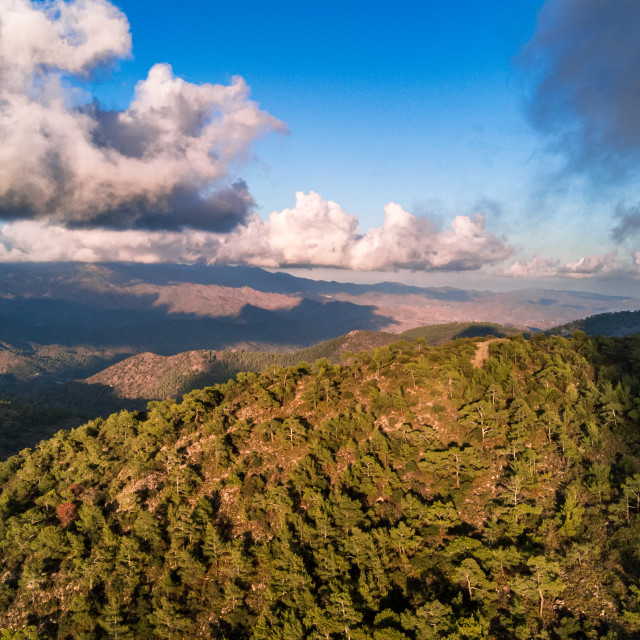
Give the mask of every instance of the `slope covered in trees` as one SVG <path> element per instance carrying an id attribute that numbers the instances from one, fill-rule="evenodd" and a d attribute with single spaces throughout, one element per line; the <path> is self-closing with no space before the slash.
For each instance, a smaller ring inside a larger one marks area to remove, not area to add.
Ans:
<path id="1" fill-rule="evenodd" d="M 175 398 L 195 389 L 227 381 L 243 371 L 260 372 L 273 365 L 284 367 L 292 366 L 302 361 L 311 362 L 324 357 L 332 364 L 338 364 L 342 362 L 346 353 L 363 351 L 389 345 L 401 339 L 425 338 L 430 345 L 440 345 L 457 338 L 494 335 L 499 336 L 513 335 L 520 332 L 514 328 L 488 323 L 451 323 L 416 328 L 399 335 L 385 332 L 357 330 L 310 347 L 289 353 L 273 352 L 255 352 L 239 350 L 215 351 L 206 350 L 181 353 L 174 356 L 161 356 L 149 353 L 138 354 L 112 366 L 81 382 L 108 386 L 115 394 L 111 402 L 116 404 L 119 399 L 137 399 L 142 401 Z M 90 395 L 94 390 L 86 390 Z"/>
<path id="2" fill-rule="evenodd" d="M 583 331 L 589 335 L 602 335 L 610 337 L 631 335 L 640 333 L 640 310 L 635 311 L 624 311 L 598 314 L 582 319 L 573 321 L 559 327 L 550 330 L 550 333 L 558 334 L 567 336 L 578 330 Z"/>
<path id="3" fill-rule="evenodd" d="M 486 335 L 506 335 L 516 333 L 515 329 L 489 323 L 452 323 L 415 328 L 401 335 L 376 331 L 357 330 L 294 352 L 228 350 L 224 351 L 203 350 L 184 352 L 169 357 L 147 352 L 133 355 L 85 379 L 73 380 L 78 369 L 68 368 L 65 382 L 53 379 L 35 369 L 29 370 L 26 378 L 12 376 L 11 384 L 0 383 L 0 388 L 13 389 L 13 395 L 0 390 L 0 461 L 50 436 L 62 427 L 71 428 L 98 416 L 104 417 L 121 410 L 143 410 L 149 401 L 180 397 L 189 391 L 229 380 L 241 372 L 251 371 L 259 372 L 270 366 L 290 366 L 302 361 L 312 362 L 323 357 L 334 363 L 340 363 L 346 351 L 357 352 L 391 344 L 401 338 L 426 338 L 429 343 L 437 345 L 456 338 Z M 64 348 L 49 348 L 47 353 L 55 353 L 58 366 L 64 366 Z M 57 430 L 51 420 L 52 415 L 57 421 Z M 24 420 L 20 421 L 20 411 L 24 411 Z M 0 355 L 10 352 L 6 349 Z"/>
<path id="4" fill-rule="evenodd" d="M 488 358 L 473 367 L 478 340 L 464 339 L 436 348 L 402 342 L 350 357 L 348 366 L 331 365 L 327 360 L 239 375 L 235 381 L 191 393 L 181 402 L 153 402 L 145 414 L 123 412 L 57 436 L 0 464 L 0 624 L 7 638 L 182 638 L 271 639 L 300 638 L 398 640 L 497 638 L 635 638 L 640 632 L 640 339 L 592 339 L 581 333 L 570 339 L 541 335 L 492 341 Z"/>

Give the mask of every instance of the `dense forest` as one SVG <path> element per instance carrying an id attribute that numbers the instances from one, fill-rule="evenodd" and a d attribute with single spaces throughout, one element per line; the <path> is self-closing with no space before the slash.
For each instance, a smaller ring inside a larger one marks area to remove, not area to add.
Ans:
<path id="1" fill-rule="evenodd" d="M 568 323 L 550 330 L 550 333 L 565 335 L 570 335 L 577 330 L 583 331 L 589 335 L 618 336 L 624 336 L 640 333 L 640 310 L 636 311 L 624 311 L 609 313 L 602 313 Z"/>
<path id="2" fill-rule="evenodd" d="M 166 356 L 149 353 L 136 354 L 85 379 L 73 379 L 77 373 L 77 357 L 59 345 L 41 346 L 39 358 L 27 362 L 32 368 L 25 368 L 23 358 L 19 358 L 11 376 L 0 374 L 0 461 L 51 436 L 61 428 L 72 428 L 98 416 L 104 417 L 124 409 L 135 411 L 144 410 L 149 401 L 179 398 L 190 391 L 226 381 L 240 373 L 250 371 L 259 372 L 273 365 L 288 367 L 303 361 L 311 362 L 323 357 L 334 363 L 340 363 L 346 351 L 358 352 L 390 344 L 400 339 L 425 338 L 430 345 L 437 345 L 459 337 L 504 336 L 519 333 L 515 328 L 489 323 L 475 322 L 425 326 L 416 328 L 399 335 L 383 332 L 358 330 L 293 352 L 256 352 L 234 349 L 221 351 L 201 350 Z M 65 375 L 67 382 L 53 381 L 48 374 L 53 370 Z M 10 384 L 2 384 L 6 377 L 11 378 Z M 51 355 L 47 362 L 42 353 Z M 0 351 L 0 355 L 7 356 L 7 351 Z"/>
<path id="3" fill-rule="evenodd" d="M 179 404 L 171 400 L 152 402 L 145 412 L 123 412 L 56 435 L 0 464 L 0 624 L 3 639 L 202 638 L 265 640 L 309 638 L 367 640 L 637 638 L 640 630 L 640 338 L 593 338 L 579 332 L 570 338 L 540 335 L 485 339 L 465 338 L 434 348 L 419 338 L 348 356 L 343 366 L 323 360 L 238 375 L 235 380 L 187 394 Z"/>

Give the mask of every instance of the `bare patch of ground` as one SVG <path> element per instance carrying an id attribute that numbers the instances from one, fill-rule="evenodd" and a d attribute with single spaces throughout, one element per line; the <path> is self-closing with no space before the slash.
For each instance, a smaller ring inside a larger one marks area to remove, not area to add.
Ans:
<path id="1" fill-rule="evenodd" d="M 478 343 L 475 355 L 472 361 L 474 367 L 477 368 L 481 367 L 485 361 L 489 356 L 489 348 L 492 343 L 500 342 L 504 341 L 504 338 L 494 338 Z"/>

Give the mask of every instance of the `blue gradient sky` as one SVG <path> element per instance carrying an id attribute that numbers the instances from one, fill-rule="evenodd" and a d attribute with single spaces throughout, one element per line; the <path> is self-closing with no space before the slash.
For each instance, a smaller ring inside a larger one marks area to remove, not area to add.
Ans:
<path id="1" fill-rule="evenodd" d="M 533 35 L 542 0 L 505 0 L 397 2 L 326 1 L 218 2 L 160 0 L 150 12 L 147 3 L 122 0 L 115 3 L 128 15 L 133 36 L 134 60 L 123 62 L 109 84 L 95 84 L 95 94 L 111 107 L 127 105 L 135 83 L 157 61 L 171 62 L 176 74 L 192 82 L 227 82 L 235 73 L 245 77 L 258 104 L 287 124 L 289 136 L 271 136 L 255 145 L 256 161 L 242 170 L 262 215 L 293 205 L 294 192 L 314 190 L 359 217 L 362 230 L 381 224 L 383 205 L 392 200 L 416 214 L 428 215 L 446 227 L 455 214 L 484 213 L 489 231 L 506 235 L 522 256 L 536 253 L 566 261 L 602 251 L 611 226 L 612 203 L 600 192 L 583 187 L 579 178 L 558 180 L 552 170 L 558 162 L 526 118 L 527 100 L 535 80 L 517 63 L 520 50 Z"/>
<path id="2" fill-rule="evenodd" d="M 115 3 L 128 15 L 133 36 L 134 60 L 123 62 L 109 84 L 95 83 L 92 91 L 110 108 L 128 105 L 135 83 L 157 61 L 171 62 L 176 75 L 193 82 L 228 82 L 233 74 L 244 76 L 260 106 L 288 124 L 290 134 L 282 139 L 274 135 L 256 145 L 257 163 L 242 171 L 263 214 L 292 205 L 295 191 L 312 189 L 341 204 L 345 210 L 359 216 L 363 227 L 380 223 L 383 205 L 393 200 L 413 211 L 445 216 L 472 211 L 485 198 L 522 209 L 538 143 L 523 114 L 525 89 L 521 75 L 514 67 L 513 58 L 532 34 L 540 1 L 494 2 L 332 2 L 213 2 L 161 0 L 150 13 L 146 4 L 135 1 Z"/>

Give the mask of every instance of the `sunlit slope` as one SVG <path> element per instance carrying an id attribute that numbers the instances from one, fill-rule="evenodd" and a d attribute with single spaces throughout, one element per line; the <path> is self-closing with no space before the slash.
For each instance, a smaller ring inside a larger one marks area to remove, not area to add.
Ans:
<path id="1" fill-rule="evenodd" d="M 29 370 L 19 360 L 21 375 L 16 368 L 4 376 L 14 379 L 0 398 L 0 460 L 5 458 L 50 436 L 61 427 L 77 426 L 86 420 L 124 409 L 141 411 L 148 401 L 180 397 L 191 390 L 226 381 L 244 371 L 259 372 L 272 365 L 291 366 L 303 361 L 312 362 L 324 356 L 333 363 L 341 362 L 345 354 L 387 345 L 398 340 L 399 335 L 383 332 L 358 330 L 291 353 L 231 349 L 222 351 L 208 350 L 189 351 L 168 356 L 147 352 L 131 356 L 85 379 L 52 382 L 49 370 L 41 371 L 50 362 L 39 353 L 31 358 Z M 419 328 L 408 333 L 410 337 L 425 337 L 430 344 L 438 344 L 457 337 L 473 335 L 505 335 L 513 329 L 485 323 L 453 323 L 448 325 Z M 75 371 L 63 348 L 41 348 L 49 355 L 53 354 L 61 372 L 67 365 L 69 374 Z M 0 354 L 11 354 L 8 349 Z"/>
<path id="2" fill-rule="evenodd" d="M 640 630 L 640 604 L 636 586 L 640 577 L 639 461 L 640 345 L 638 339 L 600 339 L 535 336 L 528 342 L 519 337 L 495 340 L 480 367 L 472 366 L 478 347 L 474 339 L 462 339 L 437 348 L 404 341 L 355 356 L 343 367 L 321 359 L 311 366 L 273 367 L 261 374 L 240 374 L 236 381 L 188 394 L 182 403 L 154 402 L 144 414 L 123 413 L 63 433 L 0 465 L 1 629 L 27 629 L 33 638 L 394 638 L 634 638 Z"/>
<path id="3" fill-rule="evenodd" d="M 423 338 L 431 345 L 439 345 L 454 339 L 489 335 L 500 336 L 519 334 L 517 329 L 489 323 L 451 323 L 414 329 L 399 335 L 384 332 L 366 331 L 354 331 L 344 335 L 292 353 L 266 352 L 255 352 L 238 350 L 216 351 L 195 351 L 182 353 L 175 356 L 161 356 L 149 353 L 138 354 L 110 367 L 86 380 L 86 384 L 108 386 L 118 398 L 143 400 L 175 398 L 193 389 L 226 381 L 245 371 L 259 372 L 272 365 L 290 366 L 303 362 L 313 362 L 319 358 L 326 358 L 334 364 L 343 362 L 346 354 L 359 352 L 391 344 L 401 338 L 409 340 Z"/>

